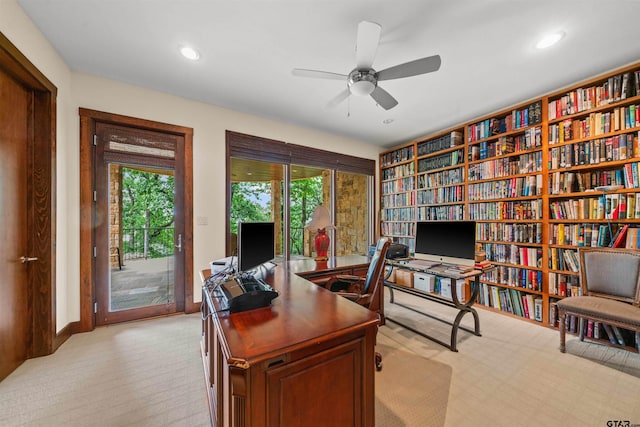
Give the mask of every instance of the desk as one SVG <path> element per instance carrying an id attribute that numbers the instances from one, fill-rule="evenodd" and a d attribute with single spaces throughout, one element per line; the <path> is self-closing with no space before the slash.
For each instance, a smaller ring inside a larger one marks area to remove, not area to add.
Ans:
<path id="1" fill-rule="evenodd" d="M 202 353 L 212 426 L 279 426 L 306 425 L 375 426 L 374 363 L 374 348 L 378 322 L 377 314 L 316 285 L 298 274 L 314 277 L 342 269 L 353 270 L 366 264 L 366 257 L 329 260 L 326 266 L 317 264 L 312 260 L 290 261 L 264 271 L 261 277 L 281 294 L 267 307 L 230 314 L 221 310 L 220 302 L 203 287 L 203 324 Z M 203 278 L 209 277 L 210 269 L 200 273 Z"/>
<path id="2" fill-rule="evenodd" d="M 430 269 L 429 274 L 432 274 L 453 279 L 451 287 L 452 298 L 449 299 L 439 295 L 426 292 L 421 290 L 399 285 L 385 280 L 384 285 L 390 290 L 390 303 L 394 303 L 398 305 L 422 315 L 429 317 L 452 326 L 449 344 L 387 316 L 386 319 L 394 323 L 398 324 L 411 331 L 448 348 L 452 351 L 457 352 L 457 337 L 458 329 L 462 329 L 477 336 L 481 336 L 480 329 L 479 318 L 476 310 L 472 307 L 477 298 L 479 290 L 479 277 L 486 271 L 474 270 L 463 275 L 453 275 L 446 273 L 444 267 L 437 267 Z M 394 290 L 399 291 L 455 308 L 458 312 L 453 323 L 434 315 L 417 310 L 404 304 L 395 302 L 394 297 Z M 459 300 L 454 280 L 461 278 L 470 279 L 471 294 L 465 303 Z M 473 330 L 460 326 L 461 321 L 466 313 L 471 313 L 474 319 L 474 328 Z M 391 267 L 406 268 L 406 265 L 392 261 L 387 260 L 387 264 Z M 415 271 L 425 271 L 418 268 L 407 268 Z"/>

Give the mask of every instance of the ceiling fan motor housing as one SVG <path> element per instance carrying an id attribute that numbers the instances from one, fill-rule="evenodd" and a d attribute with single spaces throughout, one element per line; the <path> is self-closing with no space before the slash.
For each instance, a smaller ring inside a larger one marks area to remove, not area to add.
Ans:
<path id="1" fill-rule="evenodd" d="M 354 69 L 348 76 L 348 86 L 351 93 L 358 95 L 366 96 L 371 94 L 377 86 L 377 80 L 375 71 L 373 69 L 363 70 Z"/>

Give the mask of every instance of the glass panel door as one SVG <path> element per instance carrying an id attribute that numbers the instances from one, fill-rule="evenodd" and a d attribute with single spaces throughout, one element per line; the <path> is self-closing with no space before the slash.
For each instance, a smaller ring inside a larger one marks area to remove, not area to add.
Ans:
<path id="1" fill-rule="evenodd" d="M 174 272 L 174 198 L 175 186 L 172 171 L 155 171 L 117 164 L 109 164 L 109 251 L 110 255 L 109 282 L 109 312 L 113 312 L 157 305 L 175 305 Z"/>
<path id="2" fill-rule="evenodd" d="M 232 256 L 238 255 L 236 250 L 238 226 L 238 222 L 275 222 L 275 250 L 276 258 L 284 253 L 283 246 L 283 184 L 284 166 L 280 164 L 243 159 L 231 158 L 231 198 L 230 221 L 229 225 L 230 231 L 229 239 L 230 247 L 227 253 Z"/>
<path id="3" fill-rule="evenodd" d="M 290 170 L 291 179 L 290 188 L 290 251 L 292 259 L 298 256 L 315 257 L 314 241 L 318 230 L 306 230 L 305 227 L 313 217 L 314 211 L 318 205 L 323 205 L 331 212 L 331 170 L 299 165 L 291 165 Z M 332 236 L 332 230 L 326 230 L 328 235 Z"/>

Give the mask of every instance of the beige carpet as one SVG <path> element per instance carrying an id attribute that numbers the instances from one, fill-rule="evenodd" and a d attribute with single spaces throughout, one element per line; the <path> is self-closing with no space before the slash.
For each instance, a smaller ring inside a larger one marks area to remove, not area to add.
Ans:
<path id="1" fill-rule="evenodd" d="M 199 348 L 201 325 L 199 315 L 169 317 L 99 328 L 89 333 L 74 335 L 52 356 L 28 360 L 0 384 L 0 426 L 208 426 L 209 422 Z M 379 426 L 414 426 L 443 425 L 445 419 L 451 368 L 442 364 L 394 347 L 395 342 L 380 335 L 379 350 L 384 356 L 384 370 L 376 374 L 376 419 Z M 425 405 L 428 397 L 431 403 Z"/>
<path id="2" fill-rule="evenodd" d="M 383 370 L 376 373 L 376 425 L 381 426 L 443 426 L 445 422 L 452 368 L 444 364 L 424 358 L 415 354 L 389 345 L 395 343 L 379 333 L 377 349 L 383 356 Z"/>
<path id="3" fill-rule="evenodd" d="M 566 355 L 558 351 L 558 332 L 491 312 L 480 310 L 482 337 L 463 332 L 459 336 L 457 354 L 390 322 L 381 328 L 378 335 L 378 349 L 383 355 L 384 369 L 376 374 L 376 418 L 378 427 L 541 426 L 605 426 L 609 420 L 629 420 L 629 425 L 640 424 L 638 398 L 640 387 L 640 355 L 593 344 L 581 343 L 574 337 L 568 338 Z M 74 335 L 53 355 L 27 361 L 0 384 L 0 427 L 26 426 L 108 426 L 208 426 L 209 422 L 199 348 L 201 321 L 197 313 L 99 328 L 89 333 Z M 386 309 L 390 315 L 445 338 L 448 334 L 442 324 L 387 302 Z M 404 295 L 396 297 L 408 304 L 453 318 L 452 309 Z M 462 322 L 470 326 L 470 317 Z"/>

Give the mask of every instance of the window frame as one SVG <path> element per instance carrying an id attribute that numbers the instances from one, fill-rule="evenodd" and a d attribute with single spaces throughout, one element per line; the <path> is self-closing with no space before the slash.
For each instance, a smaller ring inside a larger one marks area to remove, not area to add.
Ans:
<path id="1" fill-rule="evenodd" d="M 330 211 L 332 219 L 335 219 L 336 204 L 335 173 L 339 171 L 366 175 L 368 179 L 368 243 L 372 244 L 374 237 L 374 207 L 375 193 L 374 182 L 376 170 L 376 162 L 372 160 L 294 144 L 226 130 L 226 184 L 225 205 L 226 209 L 225 220 L 225 249 L 226 255 L 230 255 L 231 244 L 230 240 L 231 194 L 231 158 L 238 158 L 275 163 L 284 165 L 284 184 L 285 192 L 282 198 L 287 201 L 283 207 L 284 216 L 283 221 L 287 226 L 283 228 L 283 255 L 287 261 L 290 255 L 289 228 L 289 217 L 290 195 L 288 189 L 290 181 L 290 165 L 299 165 L 323 168 L 332 170 L 331 207 Z M 331 253 L 335 253 L 335 239 L 332 239 Z"/>

